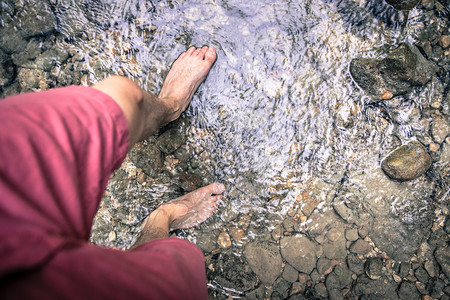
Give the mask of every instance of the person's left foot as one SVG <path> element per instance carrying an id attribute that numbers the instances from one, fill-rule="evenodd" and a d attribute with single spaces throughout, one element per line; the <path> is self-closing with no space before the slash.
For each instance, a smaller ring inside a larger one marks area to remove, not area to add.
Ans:
<path id="1" fill-rule="evenodd" d="M 178 198 L 174 199 L 158 208 L 155 212 L 162 211 L 169 217 L 169 222 L 170 230 L 181 229 L 188 228 L 199 224 L 203 222 L 213 214 L 221 200 L 222 196 L 221 194 L 225 191 L 225 185 L 218 183 L 214 183 L 204 187 L 200 188 L 192 192 Z"/>

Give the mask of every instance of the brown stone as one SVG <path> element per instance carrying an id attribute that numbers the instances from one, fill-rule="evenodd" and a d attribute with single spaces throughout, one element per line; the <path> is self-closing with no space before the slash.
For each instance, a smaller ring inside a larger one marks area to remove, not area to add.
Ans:
<path id="1" fill-rule="evenodd" d="M 383 100 L 387 100 L 392 98 L 393 96 L 393 95 L 390 91 L 386 90 L 381 96 L 382 101 Z"/>
<path id="2" fill-rule="evenodd" d="M 230 248 L 232 243 L 229 235 L 227 232 L 221 232 L 219 236 L 217 242 L 220 247 L 224 249 Z"/>
<path id="3" fill-rule="evenodd" d="M 440 38 L 439 43 L 444 49 L 450 46 L 450 35 L 442 35 Z"/>
<path id="4" fill-rule="evenodd" d="M 372 249 L 372 248 L 369 243 L 363 240 L 360 239 L 353 243 L 350 249 L 353 253 L 364 255 L 368 254 Z"/>

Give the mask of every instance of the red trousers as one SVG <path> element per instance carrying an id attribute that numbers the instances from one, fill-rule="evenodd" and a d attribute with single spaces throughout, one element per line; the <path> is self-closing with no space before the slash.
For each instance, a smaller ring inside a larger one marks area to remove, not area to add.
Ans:
<path id="1" fill-rule="evenodd" d="M 207 299 L 206 277 L 203 256 L 200 250 L 190 242 L 176 238 L 152 241 L 132 251 L 122 251 L 95 246 L 88 242 L 93 219 L 110 175 L 121 163 L 126 155 L 129 142 L 128 126 L 124 114 L 114 100 L 103 93 L 92 88 L 75 86 L 36 93 L 30 93 L 11 97 L 0 101 L 0 299 L 188 299 Z"/>

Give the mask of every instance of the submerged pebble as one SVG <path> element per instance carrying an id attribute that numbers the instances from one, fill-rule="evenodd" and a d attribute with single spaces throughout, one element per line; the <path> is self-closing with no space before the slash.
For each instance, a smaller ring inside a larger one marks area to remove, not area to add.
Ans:
<path id="1" fill-rule="evenodd" d="M 394 179 L 402 181 L 411 180 L 416 178 L 424 174 L 428 170 L 431 165 L 431 158 L 427 151 L 422 144 L 416 141 L 413 141 L 401 146 L 396 149 L 384 159 L 381 161 L 381 167 L 388 176 Z"/>

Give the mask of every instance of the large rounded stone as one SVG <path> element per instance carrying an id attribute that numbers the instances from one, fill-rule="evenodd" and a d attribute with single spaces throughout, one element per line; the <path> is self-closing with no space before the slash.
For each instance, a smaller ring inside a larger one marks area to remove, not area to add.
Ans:
<path id="1" fill-rule="evenodd" d="M 402 181 L 411 180 L 423 175 L 431 165 L 431 158 L 427 151 L 421 143 L 416 141 L 414 141 L 407 144 L 400 146 L 391 153 L 382 161 L 381 166 L 384 172 L 391 178 Z"/>
<path id="2" fill-rule="evenodd" d="M 381 59 L 362 57 L 353 59 L 350 64 L 350 73 L 355 81 L 375 102 L 389 99 L 395 96 L 405 94 L 416 86 L 422 86 L 429 82 L 436 72 L 436 66 L 425 59 L 417 47 L 408 43 L 401 43 L 398 47 L 387 54 L 385 58 Z"/>
<path id="3" fill-rule="evenodd" d="M 282 265 L 282 259 L 278 247 L 274 244 L 267 242 L 254 242 L 249 244 L 245 247 L 244 254 L 251 268 L 262 282 L 264 284 L 270 287 L 281 273 Z"/>
<path id="4" fill-rule="evenodd" d="M 306 237 L 304 236 L 291 236 L 282 238 L 280 242 L 281 248 L 281 253 L 284 259 L 296 269 L 301 272 L 308 274 L 312 272 L 316 265 L 316 258 L 317 246 Z"/>

